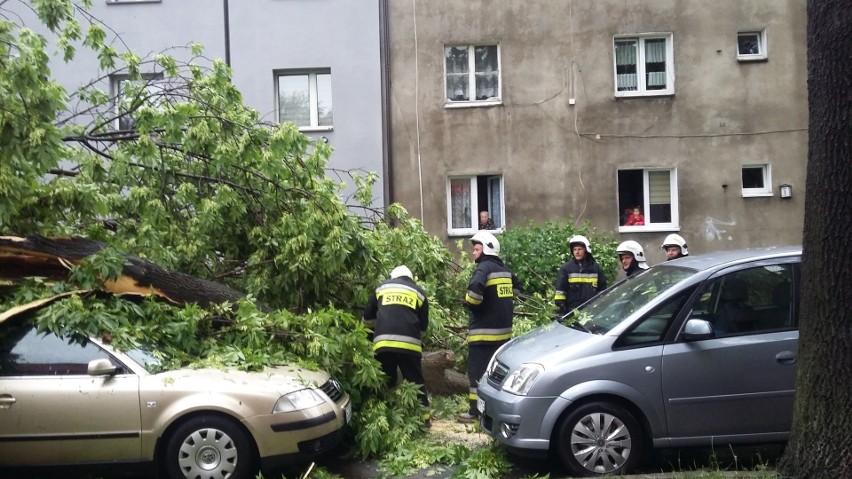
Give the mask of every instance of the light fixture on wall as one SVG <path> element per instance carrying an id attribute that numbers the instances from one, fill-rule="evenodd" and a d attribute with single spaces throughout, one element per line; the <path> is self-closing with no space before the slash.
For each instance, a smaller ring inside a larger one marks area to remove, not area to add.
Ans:
<path id="1" fill-rule="evenodd" d="M 792 186 L 788 184 L 784 184 L 780 185 L 780 197 L 785 199 L 793 197 L 792 196 Z"/>

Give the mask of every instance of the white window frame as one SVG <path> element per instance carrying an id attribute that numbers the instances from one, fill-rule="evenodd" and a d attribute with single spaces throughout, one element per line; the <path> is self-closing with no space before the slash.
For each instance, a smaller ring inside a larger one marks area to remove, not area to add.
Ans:
<path id="1" fill-rule="evenodd" d="M 637 226 L 619 226 L 618 233 L 643 232 L 679 231 L 679 206 L 677 180 L 677 168 L 645 167 L 622 168 L 616 172 L 624 170 L 642 170 L 643 174 L 643 200 L 642 211 L 645 218 L 645 225 Z M 650 223 L 650 195 L 649 172 L 664 171 L 669 172 L 671 211 L 671 221 L 667 223 Z M 619 211 L 623 205 L 619 204 Z"/>
<path id="2" fill-rule="evenodd" d="M 487 202 L 489 207 L 493 200 L 490 185 L 499 178 L 500 185 L 499 192 L 500 197 L 499 202 L 500 213 L 499 222 L 500 226 L 495 229 L 486 231 L 501 233 L 505 230 L 505 184 L 503 174 L 494 174 L 460 175 L 447 176 L 446 185 L 447 231 L 448 236 L 470 236 L 478 231 L 479 217 L 479 211 L 485 209 L 482 205 L 477 204 L 476 209 L 469 205 L 471 227 L 467 228 L 453 227 L 452 200 L 451 184 L 452 180 L 461 180 L 468 179 L 470 187 L 470 196 L 471 200 L 478 199 L 479 194 L 478 189 L 478 178 L 483 177 L 487 177 L 488 189 L 488 197 Z"/>
<path id="3" fill-rule="evenodd" d="M 116 117 L 113 124 L 114 130 L 121 130 L 121 117 L 120 104 L 122 100 L 123 92 L 121 85 L 123 82 L 132 81 L 140 81 L 163 80 L 163 73 L 142 73 L 139 79 L 131 79 L 129 75 L 123 74 L 118 74 L 110 75 L 110 87 L 112 96 L 114 99 L 114 107 L 113 112 L 115 113 Z"/>
<path id="4" fill-rule="evenodd" d="M 737 60 L 741 62 L 756 61 L 762 61 L 767 59 L 767 53 L 766 30 L 764 29 L 760 30 L 754 29 L 756 30 L 750 30 L 738 31 L 737 36 L 736 48 L 737 54 Z M 757 37 L 759 51 L 755 54 L 741 54 L 739 51 L 739 37 L 747 35 L 753 35 Z"/>
<path id="5" fill-rule="evenodd" d="M 763 181 L 764 186 L 761 188 L 747 188 L 741 184 L 743 197 L 769 197 L 774 196 L 771 178 L 771 166 L 768 164 L 748 164 L 742 166 L 742 169 L 748 168 L 753 169 L 762 169 Z M 742 176 L 741 177 L 741 182 L 742 184 Z"/>
<path id="6" fill-rule="evenodd" d="M 502 64 L 501 45 L 496 42 L 486 43 L 464 44 L 449 43 L 444 45 L 443 67 L 444 71 L 443 80 L 443 88 L 444 104 L 445 108 L 457 108 L 476 107 L 502 105 Z M 476 85 L 475 56 L 472 52 L 476 47 L 491 46 L 496 47 L 497 55 L 497 72 L 498 84 L 496 97 L 480 100 L 475 99 Z M 468 49 L 468 91 L 471 97 L 471 100 L 452 100 L 447 97 L 447 79 L 448 75 L 446 61 L 446 50 L 451 47 Z"/>
<path id="7" fill-rule="evenodd" d="M 619 35 L 613 36 L 612 47 L 613 82 L 613 90 L 616 97 L 666 96 L 675 94 L 675 81 L 673 37 L 673 33 L 642 33 L 644 34 Z M 666 88 L 661 90 L 647 90 L 645 70 L 645 40 L 664 39 L 666 43 Z M 616 41 L 635 40 L 637 44 L 637 61 L 636 65 L 637 85 L 637 91 L 618 91 L 618 80 L 616 52 Z"/>
<path id="8" fill-rule="evenodd" d="M 128 4 L 149 3 L 161 3 L 162 0 L 106 0 L 107 5 L 114 4 Z"/>
<path id="9" fill-rule="evenodd" d="M 333 90 L 329 101 L 331 105 L 332 119 L 332 125 L 319 126 L 319 105 L 317 81 L 317 75 L 326 74 L 331 78 L 331 70 L 327 68 L 323 69 L 285 70 L 278 70 L 274 71 L 275 104 L 275 115 L 277 122 L 281 122 L 279 79 L 286 76 L 307 76 L 309 84 L 309 105 L 310 125 L 296 125 L 300 131 L 333 131 L 333 125 L 334 110 L 333 103 Z"/>

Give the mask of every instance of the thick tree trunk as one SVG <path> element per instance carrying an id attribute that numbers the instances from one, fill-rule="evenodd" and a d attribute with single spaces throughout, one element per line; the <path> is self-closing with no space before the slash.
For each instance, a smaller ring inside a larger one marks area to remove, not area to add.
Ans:
<path id="1" fill-rule="evenodd" d="M 805 222 L 804 221 L 799 353 L 796 402 L 792 437 L 779 466 L 779 476 L 786 478 L 852 478 L 852 441 L 848 438 L 852 425 L 852 280 L 852 268 L 847 258 L 852 252 L 852 102 L 852 62 L 849 57 L 852 46 L 852 3 L 848 0 L 808 0 L 808 17 L 809 149 Z"/>
<path id="2" fill-rule="evenodd" d="M 79 237 L 46 238 L 41 236 L 32 236 L 24 238 L 5 236 L 0 238 L 0 279 L 18 279 L 29 276 L 39 276 L 57 280 L 66 280 L 69 268 L 80 263 L 83 259 L 105 248 L 105 244 Z M 104 290 L 117 294 L 127 293 L 154 294 L 177 304 L 185 304 L 196 303 L 203 307 L 213 304 L 228 301 L 233 302 L 243 297 L 243 293 L 222 284 L 167 270 L 158 265 L 135 256 L 124 254 L 126 262 L 120 277 L 115 280 L 102 282 Z"/>

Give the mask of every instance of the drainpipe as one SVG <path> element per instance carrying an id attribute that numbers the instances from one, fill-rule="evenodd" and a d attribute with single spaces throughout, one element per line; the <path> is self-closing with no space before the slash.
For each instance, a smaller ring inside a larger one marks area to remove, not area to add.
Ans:
<path id="1" fill-rule="evenodd" d="M 388 0 L 379 0 L 379 28 L 381 83 L 381 130 L 382 140 L 383 190 L 384 206 L 386 207 L 394 202 L 393 171 L 389 125 L 391 117 L 390 99 L 389 44 L 389 37 Z"/>
<path id="2" fill-rule="evenodd" d="M 231 66 L 230 51 L 230 35 L 229 12 L 229 0 L 223 0 L 224 14 L 224 26 L 225 56 L 225 60 L 226 64 L 230 67 Z"/>

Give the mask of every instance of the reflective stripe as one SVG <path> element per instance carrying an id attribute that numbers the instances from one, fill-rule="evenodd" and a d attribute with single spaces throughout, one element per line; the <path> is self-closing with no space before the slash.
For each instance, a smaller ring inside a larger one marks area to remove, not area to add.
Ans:
<path id="1" fill-rule="evenodd" d="M 468 399 L 471 401 L 475 401 L 479 398 L 478 397 L 475 389 L 473 392 L 469 394 Z"/>
<path id="2" fill-rule="evenodd" d="M 374 351 L 375 351 L 381 348 L 391 348 L 422 352 L 422 348 L 421 341 L 416 338 L 403 335 L 384 334 L 374 337 Z"/>
<path id="3" fill-rule="evenodd" d="M 595 273 L 570 273 L 567 279 L 569 284 L 574 283 L 588 283 L 597 288 L 598 280 L 598 275 Z"/>
<path id="4" fill-rule="evenodd" d="M 489 283 L 492 279 L 501 278 L 507 278 L 511 281 L 512 273 L 507 271 L 501 271 L 499 272 L 493 272 L 487 275 L 486 279 Z"/>
<path id="5" fill-rule="evenodd" d="M 557 300 L 564 300 L 566 299 L 566 295 L 565 292 L 561 291 L 556 291 L 555 294 L 554 299 Z"/>
<path id="6" fill-rule="evenodd" d="M 468 303 L 475 305 L 479 305 L 481 304 L 483 300 L 482 296 L 477 294 L 470 291 L 469 290 L 466 294 L 465 299 Z"/>
<path id="7" fill-rule="evenodd" d="M 388 348 L 408 350 L 418 352 L 422 352 L 422 347 L 419 345 L 415 345 L 410 343 L 398 341 L 393 341 L 386 340 L 382 341 L 378 341 L 374 343 L 373 351 L 376 351 L 382 348 Z"/>
<path id="8" fill-rule="evenodd" d="M 468 336 L 468 342 L 474 342 L 481 341 L 490 342 L 503 341 L 512 337 L 512 328 L 484 328 L 482 329 L 474 329 L 469 331 Z"/>
<path id="9" fill-rule="evenodd" d="M 507 284 L 511 285 L 512 281 L 510 277 L 499 277 L 501 278 L 496 278 L 488 279 L 486 283 L 486 287 L 496 285 Z"/>

